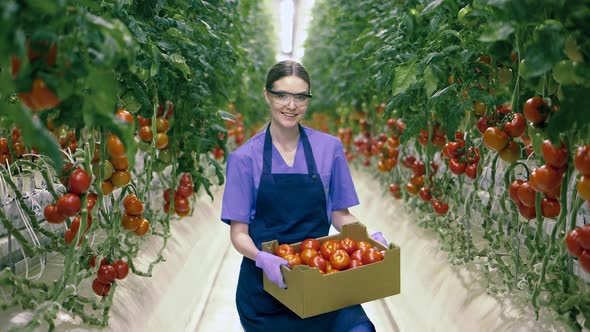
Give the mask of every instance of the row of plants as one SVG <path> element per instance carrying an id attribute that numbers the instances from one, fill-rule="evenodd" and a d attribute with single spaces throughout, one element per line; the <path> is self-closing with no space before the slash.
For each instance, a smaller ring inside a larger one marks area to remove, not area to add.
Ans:
<path id="1" fill-rule="evenodd" d="M 323 1 L 316 4 L 304 62 L 314 80 L 314 102 L 309 111 L 312 117 L 319 113 L 333 119 L 332 132 L 342 140 L 348 158 L 370 169 L 375 168 L 385 190 L 421 215 L 420 225 L 439 234 L 442 249 L 448 252 L 452 264 L 475 262 L 486 277 L 489 293 L 528 299 L 537 314 L 548 313 L 574 330 L 590 328 L 590 289 L 587 283 L 590 270 L 590 226 L 583 226 L 588 214 L 590 118 L 582 108 L 590 92 L 589 60 L 590 52 L 590 2 L 586 1 L 403 0 L 391 1 L 361 1 L 340 3 Z"/>
<path id="2" fill-rule="evenodd" d="M 170 223 L 191 213 L 192 194 L 201 191 L 212 197 L 211 186 L 223 183 L 222 163 L 228 147 L 227 124 L 243 126 L 241 112 L 245 122 L 260 116 L 262 99 L 251 97 L 260 93 L 264 77 L 260 72 L 272 64 L 270 23 L 258 2 L 172 0 L 130 1 L 122 0 L 92 1 L 88 0 L 26 1 L 8 0 L 0 5 L 0 176 L 14 200 L 1 203 L 0 222 L 9 237 L 19 245 L 26 258 L 56 255 L 63 258 L 63 271 L 57 279 L 50 282 L 17 274 L 10 266 L 0 272 L 0 287 L 6 295 L 0 298 L 1 310 L 18 306 L 33 313 L 27 324 L 12 328 L 32 331 L 45 321 L 51 331 L 59 310 L 78 316 L 88 325 L 106 326 L 118 281 L 129 273 L 148 278 L 156 265 L 164 260 L 163 252 L 171 235 Z M 31 203 L 35 196 L 21 190 L 18 178 L 43 176 L 43 191 L 49 192 L 54 199 L 36 212 Z M 133 262 L 147 242 L 158 248 L 158 254 L 144 267 Z M 9 202 L 23 212 L 21 221 L 7 218 Z"/>

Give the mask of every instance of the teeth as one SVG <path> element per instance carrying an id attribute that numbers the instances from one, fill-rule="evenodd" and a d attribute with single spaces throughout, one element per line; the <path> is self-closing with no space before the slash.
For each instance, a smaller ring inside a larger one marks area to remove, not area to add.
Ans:
<path id="1" fill-rule="evenodd" d="M 292 114 L 282 113 L 283 115 L 289 117 L 294 117 L 298 115 L 296 114 Z"/>

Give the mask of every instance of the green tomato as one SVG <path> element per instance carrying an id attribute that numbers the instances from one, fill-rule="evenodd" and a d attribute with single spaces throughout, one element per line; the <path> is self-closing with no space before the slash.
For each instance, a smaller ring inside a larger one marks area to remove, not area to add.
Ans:
<path id="1" fill-rule="evenodd" d="M 141 141 L 138 145 L 139 149 L 144 152 L 150 152 L 152 149 L 151 144 L 146 142 Z"/>
<path id="2" fill-rule="evenodd" d="M 109 179 L 112 175 L 114 171 L 113 167 L 110 161 L 105 159 L 103 167 L 103 179 L 105 180 Z M 100 162 L 92 164 L 92 170 L 94 175 L 98 180 L 99 176 L 99 164 Z"/>
<path id="3" fill-rule="evenodd" d="M 509 83 L 512 79 L 512 71 L 510 68 L 506 67 L 501 67 L 503 68 L 498 69 L 497 76 L 498 74 L 498 80 L 501 85 L 505 85 Z"/>
<path id="4" fill-rule="evenodd" d="M 158 153 L 158 160 L 167 165 L 168 165 L 171 163 L 173 156 L 173 155 L 170 149 L 163 149 L 165 150 L 160 150 Z"/>
<path id="5" fill-rule="evenodd" d="M 584 60 L 583 56 L 579 51 L 577 47 L 577 43 L 575 37 L 571 35 L 569 36 L 568 36 L 565 42 L 564 48 L 564 52 L 570 60 L 577 62 L 584 62 Z"/>
<path id="6" fill-rule="evenodd" d="M 167 165 L 162 162 L 158 160 L 156 160 L 152 165 L 153 171 L 160 172 L 161 172 L 169 165 Z"/>
<path id="7" fill-rule="evenodd" d="M 519 64 L 519 67 L 518 74 L 521 78 L 525 78 L 526 80 L 526 59 L 522 59 Z"/>
<path id="8" fill-rule="evenodd" d="M 570 60 L 562 60 L 553 66 L 553 79 L 560 84 L 565 85 L 569 85 L 579 83 L 580 79 L 576 74 L 576 70 L 577 64 Z"/>

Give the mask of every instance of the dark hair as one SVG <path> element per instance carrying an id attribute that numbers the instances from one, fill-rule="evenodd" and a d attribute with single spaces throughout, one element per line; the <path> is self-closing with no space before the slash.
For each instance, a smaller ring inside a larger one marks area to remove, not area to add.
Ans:
<path id="1" fill-rule="evenodd" d="M 295 76 L 300 78 L 304 80 L 308 84 L 309 88 L 309 92 L 311 92 L 311 87 L 310 78 L 308 73 L 304 67 L 299 63 L 295 61 L 289 60 L 284 60 L 273 65 L 267 74 L 266 82 L 265 86 L 267 90 L 272 90 L 273 83 L 284 77 L 291 76 Z"/>

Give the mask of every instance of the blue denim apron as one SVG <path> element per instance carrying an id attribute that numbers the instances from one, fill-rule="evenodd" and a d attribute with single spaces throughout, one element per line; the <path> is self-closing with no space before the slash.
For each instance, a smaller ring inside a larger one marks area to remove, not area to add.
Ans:
<path id="1" fill-rule="evenodd" d="M 330 225 L 327 217 L 325 193 L 316 165 L 310 144 L 304 129 L 299 125 L 300 137 L 303 145 L 308 174 L 272 174 L 272 141 L 269 124 L 265 135 L 263 158 L 263 168 L 258 191 L 255 216 L 249 226 L 249 234 L 258 248 L 265 242 L 277 239 L 280 244 L 299 242 L 310 237 L 316 238 L 328 235 Z M 370 322 L 361 306 L 357 305 L 324 314 L 302 319 L 263 290 L 262 276 L 263 270 L 255 266 L 254 261 L 244 257 L 241 266 L 236 295 L 236 303 L 242 326 L 247 332 L 292 331 L 326 331 L 343 332 L 364 322 Z"/>

